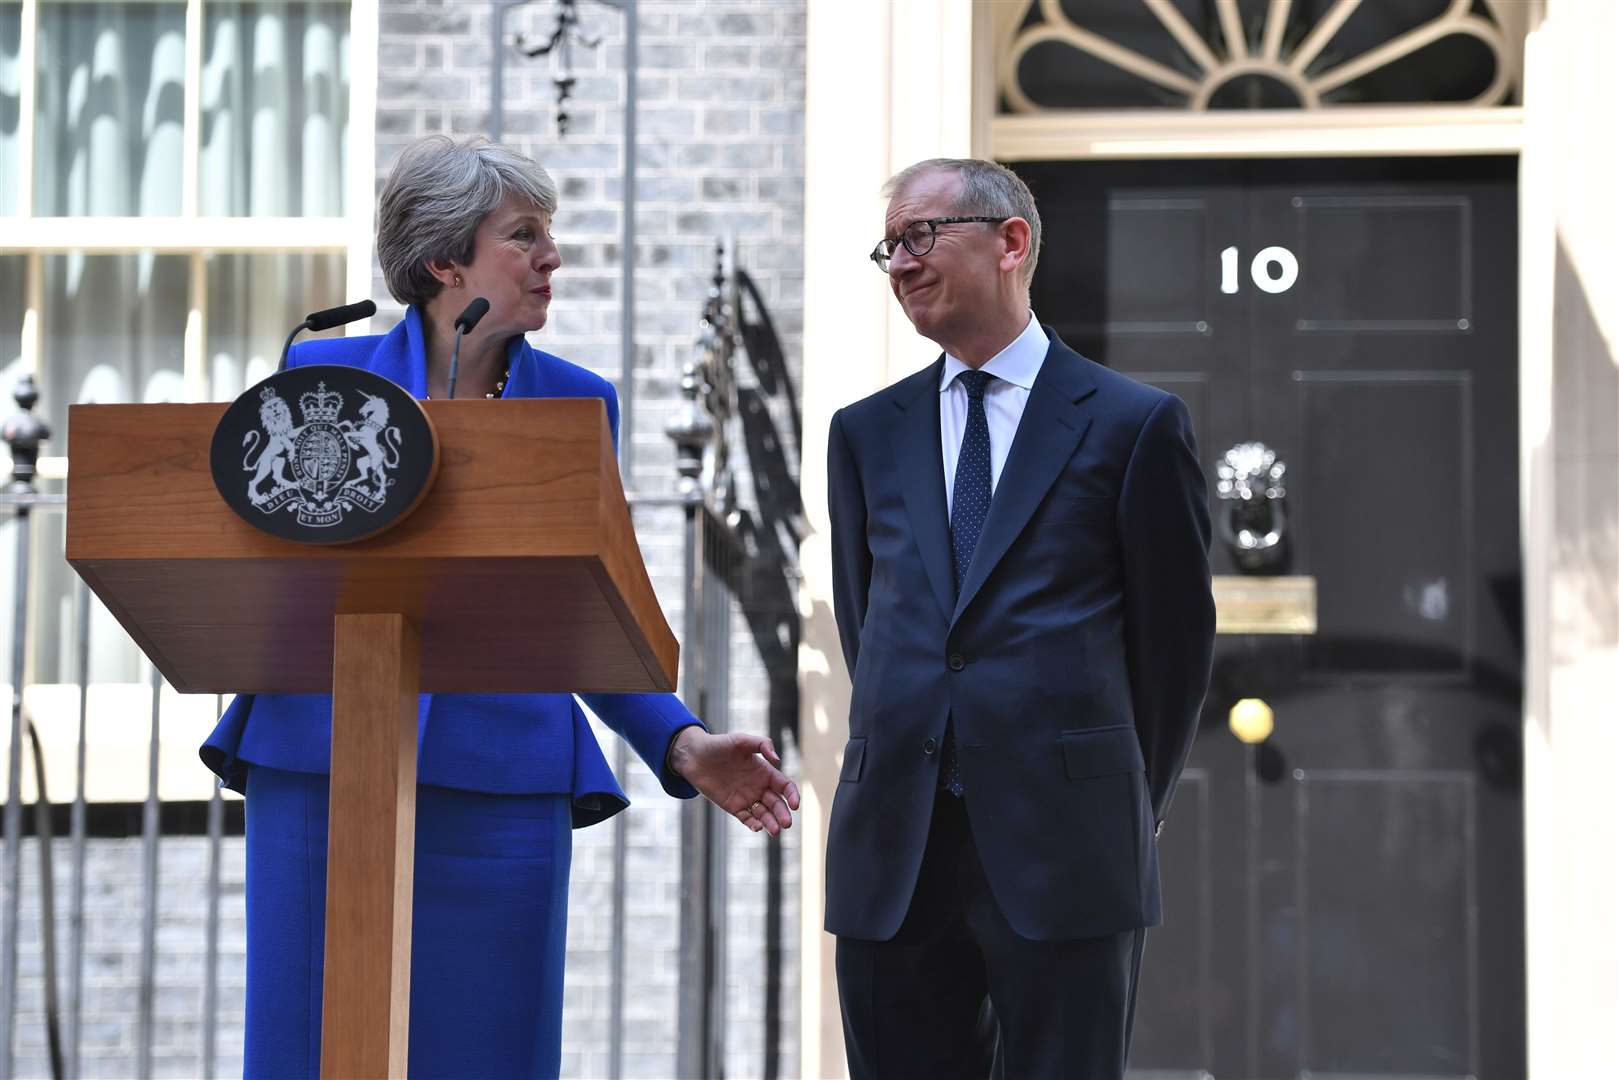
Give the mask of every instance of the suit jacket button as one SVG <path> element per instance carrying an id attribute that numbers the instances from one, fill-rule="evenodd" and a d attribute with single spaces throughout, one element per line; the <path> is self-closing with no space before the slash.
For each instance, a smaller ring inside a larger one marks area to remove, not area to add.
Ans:
<path id="1" fill-rule="evenodd" d="M 923 742 L 923 750 L 925 755 L 932 756 L 936 753 L 937 745 L 936 740 L 930 737 Z"/>
<path id="2" fill-rule="evenodd" d="M 962 654 L 956 653 L 952 653 L 947 660 L 950 670 L 957 672 L 962 671 L 966 665 L 966 661 Z"/>

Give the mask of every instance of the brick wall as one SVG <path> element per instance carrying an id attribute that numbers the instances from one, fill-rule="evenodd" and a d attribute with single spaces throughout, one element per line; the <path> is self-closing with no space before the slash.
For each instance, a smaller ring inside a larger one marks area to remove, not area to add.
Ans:
<path id="1" fill-rule="evenodd" d="M 137 1075 L 143 898 L 143 857 L 140 839 L 90 839 L 86 849 L 81 1069 L 85 1078 L 125 1078 Z M 195 1078 L 203 1075 L 203 1011 L 210 846 L 206 837 L 166 837 L 159 846 L 157 947 L 154 985 L 153 1070 L 156 1078 Z M 216 1042 L 216 1076 L 241 1075 L 245 965 L 243 842 L 228 838 L 221 847 L 221 915 Z M 43 953 L 39 938 L 38 846 L 29 838 L 20 846 L 23 863 L 15 1074 L 23 1078 L 51 1076 L 43 1000 Z M 58 839 L 52 846 L 57 932 L 58 996 L 66 1024 L 73 931 L 69 917 L 74 863 L 69 841 Z"/>
<path id="2" fill-rule="evenodd" d="M 663 432 L 680 402 L 679 381 L 713 272 L 716 239 L 735 238 L 734 256 L 757 280 L 782 339 L 796 384 L 801 353 L 804 57 L 804 6 L 801 0 L 644 2 L 639 3 L 638 75 L 636 340 L 631 491 L 655 498 L 674 493 L 674 446 Z M 589 0 L 581 0 L 581 28 L 602 45 L 573 51 L 575 84 L 567 136 L 556 135 L 552 60 L 508 57 L 504 77 L 504 139 L 551 171 L 562 193 L 554 228 L 563 258 L 548 326 L 533 343 L 619 382 L 623 169 L 624 35 L 621 15 Z M 481 3 L 383 3 L 377 161 L 379 181 L 401 146 L 423 133 L 463 135 L 485 131 L 490 103 L 490 9 Z M 678 1002 L 679 804 L 665 797 L 641 762 L 633 760 L 629 777 L 627 945 L 631 991 L 626 998 L 625 1076 L 673 1076 Z M 605 826 L 576 833 L 564 1032 L 564 1076 L 606 1076 L 612 828 Z M 763 1058 L 765 843 L 738 827 L 731 833 L 726 1047 L 728 1076 L 758 1076 Z M 647 504 L 635 512 L 648 569 L 672 627 L 683 628 L 682 515 L 678 509 Z M 797 833 L 786 839 L 782 1068 L 790 1076 L 797 1064 Z M 764 731 L 764 671 L 739 617 L 732 642 L 732 728 Z M 540 3 L 516 9 L 506 26 L 533 39 L 549 36 L 556 5 Z M 752 491 L 741 460 L 742 497 Z M 598 730 L 605 747 L 615 736 Z"/>

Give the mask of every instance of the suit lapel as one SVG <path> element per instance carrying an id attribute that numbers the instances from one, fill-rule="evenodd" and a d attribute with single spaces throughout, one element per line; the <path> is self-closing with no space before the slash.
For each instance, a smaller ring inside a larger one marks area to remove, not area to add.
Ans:
<path id="1" fill-rule="evenodd" d="M 369 358 L 363 359 L 357 364 L 396 383 L 418 400 L 425 398 L 427 389 L 425 343 L 420 314 L 415 306 L 406 308 L 405 317 L 379 341 Z"/>
<path id="2" fill-rule="evenodd" d="M 528 347 L 524 336 L 518 335 L 507 344 L 507 384 L 502 397 L 519 398 L 549 396 L 544 393 L 542 364 L 543 354 Z"/>
<path id="3" fill-rule="evenodd" d="M 953 608 L 952 625 L 957 621 L 1022 530 L 1084 438 L 1093 419 L 1081 402 L 1096 390 L 1081 360 L 1046 328 L 1051 343 L 1028 400 L 990 506 L 974 557 Z"/>
<path id="4" fill-rule="evenodd" d="M 940 432 L 938 383 L 943 364 L 943 357 L 902 384 L 893 400 L 898 410 L 889 432 L 895 470 L 926 574 L 942 613 L 948 616 L 954 605 L 954 588 L 944 482 Z"/>

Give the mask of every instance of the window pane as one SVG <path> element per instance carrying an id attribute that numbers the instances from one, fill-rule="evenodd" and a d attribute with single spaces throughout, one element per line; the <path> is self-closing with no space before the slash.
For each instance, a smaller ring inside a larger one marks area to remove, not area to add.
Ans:
<path id="1" fill-rule="evenodd" d="M 17 174 L 20 164 L 20 149 L 19 134 L 21 75 L 20 62 L 20 34 L 21 4 L 0 1 L 0 216 L 19 215 Z"/>
<path id="2" fill-rule="evenodd" d="M 287 335 L 309 312 L 345 303 L 345 257 L 338 254 L 287 255 L 254 255 L 220 254 L 208 258 L 207 350 L 211 396 L 218 401 L 231 399 L 275 371 Z M 299 340 L 312 336 L 342 336 L 342 327 L 317 335 L 301 334 Z"/>
<path id="3" fill-rule="evenodd" d="M 59 255 L 44 258 L 44 302 L 41 318 L 41 408 L 54 430 L 66 432 L 66 407 L 72 403 L 185 401 L 183 377 L 183 340 L 188 308 L 189 256 L 140 254 L 124 255 Z"/>
<path id="4" fill-rule="evenodd" d="M 0 254 L 0 422 L 18 410 L 13 395 L 16 379 L 22 374 L 21 341 L 26 291 L 26 256 Z M 0 657 L 5 658 L 0 669 L 0 684 L 10 685 L 14 613 L 11 605 L 14 601 L 12 584 L 15 580 L 16 518 L 8 511 L 0 515 L 0 647 Z M 0 485 L 9 480 L 11 473 L 11 461 L 8 448 L 0 443 Z M 53 446 L 54 439 L 40 448 L 43 454 L 60 453 Z M 53 515 L 49 510 L 31 516 L 37 522 Z M 31 536 L 38 538 L 37 526 Z"/>
<path id="5" fill-rule="evenodd" d="M 184 401 L 183 340 L 189 290 L 189 257 L 168 255 L 95 255 L 69 254 L 44 258 L 44 298 L 41 314 L 40 411 L 52 429 L 51 453 L 71 455 L 71 434 L 67 425 L 67 408 L 71 403 Z M 49 559 L 39 569 L 34 600 L 36 637 L 35 679 L 48 682 L 72 677 L 71 625 L 74 573 L 61 559 Z M 144 661 L 112 617 L 96 604 L 91 623 L 91 677 L 97 681 L 137 682 L 144 678 Z M 40 516 L 40 549 L 61 551 L 60 516 Z"/>
<path id="6" fill-rule="evenodd" d="M 223 0 L 205 5 L 200 208 L 205 215 L 302 216 L 342 216 L 348 110 L 349 9 L 345 3 L 234 3 Z"/>
<path id="7" fill-rule="evenodd" d="M 1314 97 L 1327 107 L 1373 104 L 1461 102 L 1486 92 L 1503 70 L 1522 71 L 1523 36 L 1505 10 L 1525 6 L 1519 3 L 1390 0 L 1380 3 L 1327 3 L 1270 4 L 1263 0 L 1235 0 L 1251 59 L 1230 64 L 1221 55 L 1230 52 L 1212 3 L 1178 0 L 1155 7 L 1137 0 L 1047 0 L 1027 5 L 1011 47 L 996 58 L 998 69 L 1010 64 L 1012 80 L 1038 109 L 1190 109 L 1195 99 L 1206 96 L 1208 109 L 1241 110 L 1308 107 Z M 1104 40 L 1115 58 L 1119 49 L 1136 54 L 1168 75 L 1150 74 L 1114 63 L 1105 48 L 1078 45 L 1076 32 Z M 1326 73 L 1351 59 L 1371 61 L 1371 67 L 1349 83 L 1329 89 Z M 1375 54 L 1419 29 L 1429 42 L 1414 53 L 1376 59 Z M 1495 96 L 1479 104 L 1503 107 L 1520 102 L 1517 77 L 1504 81 Z M 1272 19 L 1280 19 L 1277 58 L 1267 61 L 1258 47 Z M 1336 25 L 1325 48 L 1305 58 L 1300 47 L 1330 24 Z M 1173 14 L 1194 40 L 1191 46 L 1168 30 Z M 1004 94 L 997 105 L 1002 116 L 1014 111 Z"/>
<path id="8" fill-rule="evenodd" d="M 0 417 L 10 414 L 15 405 L 11 397 L 14 381 L 21 368 L 21 338 L 26 299 L 26 255 L 0 255 Z M 0 444 L 0 463 L 8 460 L 4 447 Z"/>
<path id="9" fill-rule="evenodd" d="M 21 336 L 25 297 L 26 257 L 18 255 L 0 255 L 0 423 L 18 408 L 12 397 L 15 380 L 21 372 Z M 13 617 L 17 518 L 8 511 L 0 515 L 0 645 L 0 683 L 9 687 L 11 680 Z M 8 449 L 0 443 L 0 484 L 6 483 L 12 473 Z M 43 452 L 50 453 L 52 448 L 47 443 Z"/>
<path id="10" fill-rule="evenodd" d="M 39 8 L 36 207 L 40 215 L 107 216 L 171 216 L 180 213 L 185 59 L 184 32 L 185 11 L 182 3 L 113 2 L 109 3 L 45 2 Z"/>

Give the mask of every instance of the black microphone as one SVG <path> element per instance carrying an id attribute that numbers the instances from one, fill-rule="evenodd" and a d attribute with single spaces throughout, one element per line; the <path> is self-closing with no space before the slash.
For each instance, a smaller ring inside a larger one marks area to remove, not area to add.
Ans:
<path id="1" fill-rule="evenodd" d="M 356 303 L 319 311 L 307 315 L 304 321 L 294 328 L 287 338 L 283 348 L 277 371 L 285 371 L 291 345 L 295 337 L 305 329 L 321 331 L 373 316 L 376 312 L 376 305 L 370 300 L 364 300 Z"/>
<path id="2" fill-rule="evenodd" d="M 459 352 L 463 335 L 473 329 L 490 308 L 489 300 L 477 296 L 456 319 L 454 324 L 456 332 L 449 373 L 447 389 L 447 397 L 453 400 L 458 374 Z"/>
<path id="3" fill-rule="evenodd" d="M 338 307 L 315 312 L 307 316 L 305 321 L 308 329 L 318 332 L 373 316 L 376 312 L 376 305 L 368 299 Z"/>

